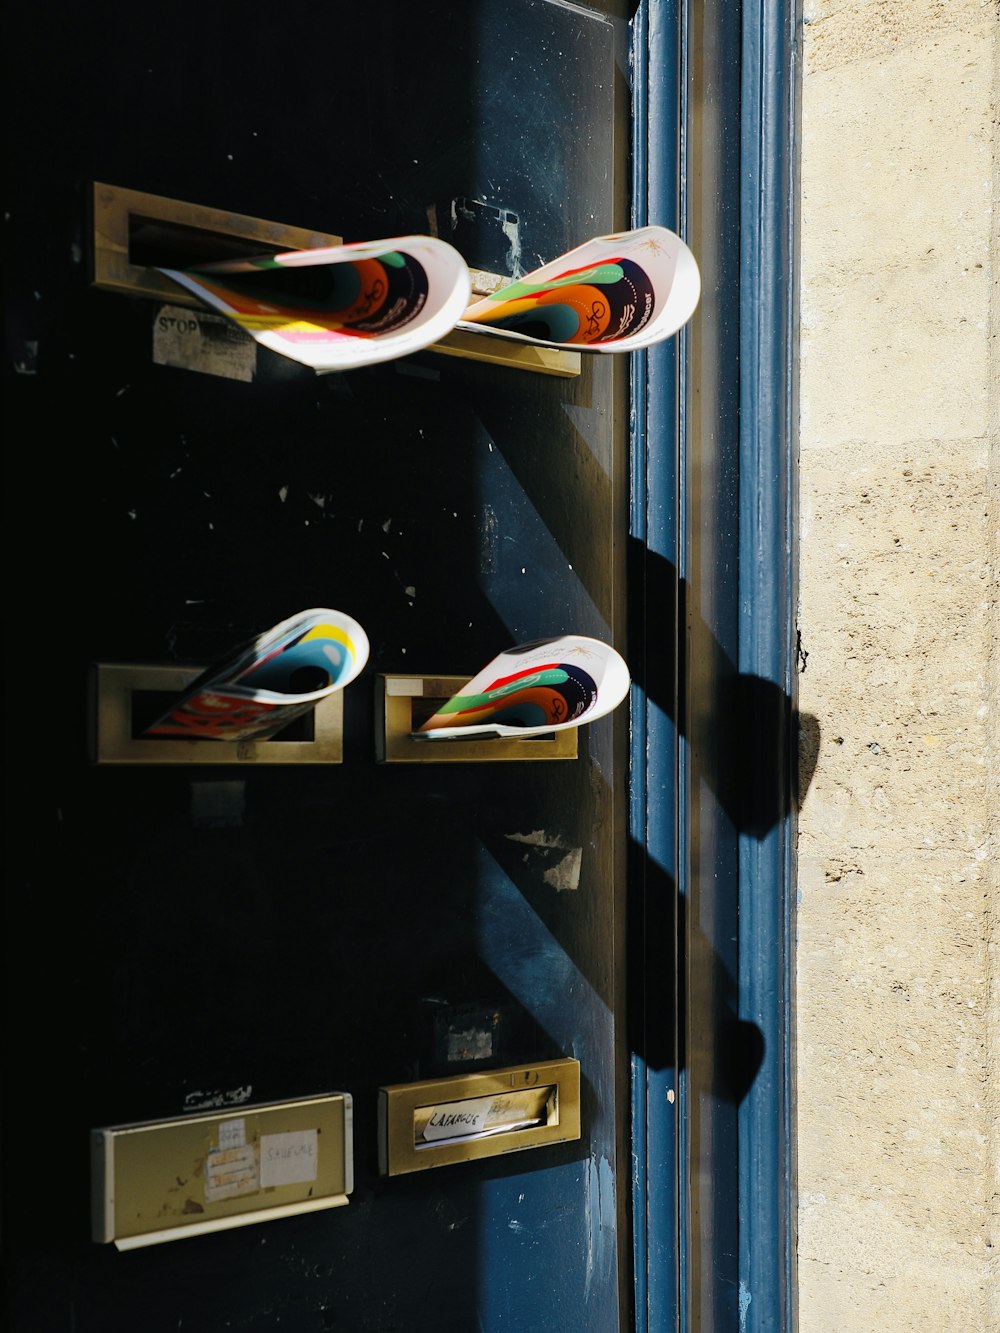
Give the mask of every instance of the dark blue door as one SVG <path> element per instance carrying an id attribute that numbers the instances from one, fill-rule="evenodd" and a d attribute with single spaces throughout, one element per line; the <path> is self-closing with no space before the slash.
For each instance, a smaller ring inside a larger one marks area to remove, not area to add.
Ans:
<path id="1" fill-rule="evenodd" d="M 584 729 L 572 763 L 381 766 L 374 755 L 375 676 L 381 672 L 473 673 L 510 644 L 573 631 L 626 647 L 629 370 L 621 360 L 593 356 L 569 379 L 427 354 L 324 378 L 261 351 L 252 383 L 164 364 L 151 353 L 157 303 L 94 289 L 89 280 L 88 192 L 94 180 L 358 240 L 435 230 L 474 266 L 512 275 L 629 223 L 629 5 L 536 0 L 392 1 L 281 11 L 215 5 L 129 6 L 114 0 L 73 8 L 43 0 L 8 16 L 8 412 L 10 815 L 5 974 L 8 1004 L 4 1134 L 8 1300 L 15 1333 L 154 1333 L 568 1330 L 613 1333 L 630 1306 L 628 1056 L 623 1017 L 628 794 L 628 707 Z M 207 662 L 298 609 L 342 607 L 366 627 L 372 659 L 345 699 L 345 761 L 339 766 L 199 771 L 94 766 L 87 751 L 87 676 L 93 662 Z M 94 1127 L 180 1115 L 228 1100 L 270 1101 L 336 1089 L 354 1096 L 356 1185 L 348 1207 L 124 1253 L 89 1239 L 88 1131 Z M 375 1102 L 380 1085 L 560 1056 L 582 1064 L 582 1138 L 573 1143 L 391 1179 L 378 1175 Z M 479 1023 L 492 1037 L 470 1057 L 447 1038 Z"/>

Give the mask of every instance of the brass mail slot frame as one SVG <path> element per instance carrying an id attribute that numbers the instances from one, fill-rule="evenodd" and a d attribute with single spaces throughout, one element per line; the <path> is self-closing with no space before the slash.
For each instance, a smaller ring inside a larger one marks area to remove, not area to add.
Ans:
<path id="1" fill-rule="evenodd" d="M 569 728 L 543 736 L 520 739 L 499 738 L 474 740 L 418 739 L 411 734 L 436 708 L 457 693 L 470 680 L 469 676 L 384 673 L 375 677 L 376 701 L 375 715 L 376 737 L 376 756 L 379 763 L 437 763 L 560 760 L 575 759 L 578 754 L 578 728 Z"/>
<path id="2" fill-rule="evenodd" d="M 159 242 L 169 250 L 172 236 L 177 253 L 160 255 L 162 266 L 181 268 L 187 263 L 301 249 L 313 249 L 342 243 L 341 237 L 94 181 L 91 198 L 93 237 L 91 282 L 95 288 L 166 301 L 176 305 L 204 308 L 196 296 L 161 274 L 147 256 L 138 253 L 143 230 L 148 224 L 161 235 Z M 194 248 L 204 241 L 204 252 L 199 256 Z"/>
<path id="3" fill-rule="evenodd" d="M 379 1088 L 379 1168 L 382 1175 L 393 1176 L 580 1139 L 581 1135 L 580 1092 L 580 1063 L 574 1059 L 564 1058 L 551 1061 L 406 1084 L 389 1085 Z M 470 1132 L 441 1140 L 424 1140 L 420 1129 L 438 1112 L 440 1121 L 465 1119 L 469 1124 L 487 1118 L 486 1103 L 503 1104 L 500 1115 L 516 1113 L 518 1097 L 528 1101 L 535 1091 L 545 1094 L 544 1123 Z M 468 1115 L 462 1117 L 462 1105 L 470 1107 Z"/>
<path id="4" fill-rule="evenodd" d="M 91 1236 L 96 1243 L 112 1243 L 122 1251 L 212 1232 L 347 1205 L 354 1186 L 353 1139 L 353 1102 L 350 1093 L 339 1092 L 292 1100 L 231 1107 L 223 1110 L 91 1130 Z"/>
<path id="5" fill-rule="evenodd" d="M 89 747 L 92 761 L 99 765 L 216 765 L 335 764 L 343 762 L 343 690 L 339 690 L 319 701 L 312 712 L 312 739 L 237 741 L 137 738 L 133 735 L 135 696 L 144 693 L 178 696 L 194 681 L 204 668 L 195 666 L 117 663 L 98 663 L 91 666 Z"/>
<path id="6" fill-rule="evenodd" d="M 479 334 L 467 329 L 454 329 L 429 349 L 434 352 L 506 367 L 567 378 L 578 377 L 581 372 L 581 353 L 567 350 L 511 341 L 487 334 Z"/>
<path id="7" fill-rule="evenodd" d="M 205 308 L 194 294 L 157 271 L 158 266 L 181 268 L 193 263 L 265 253 L 322 248 L 343 243 L 343 237 L 93 181 L 89 202 L 92 218 L 91 285 L 98 289 L 159 300 L 186 307 Z M 537 346 L 464 330 L 454 330 L 427 350 L 506 367 L 565 377 L 580 375 L 581 353 Z M 510 280 L 481 270 L 470 269 L 473 295 L 486 295 Z M 162 253 L 153 257 L 157 245 Z"/>

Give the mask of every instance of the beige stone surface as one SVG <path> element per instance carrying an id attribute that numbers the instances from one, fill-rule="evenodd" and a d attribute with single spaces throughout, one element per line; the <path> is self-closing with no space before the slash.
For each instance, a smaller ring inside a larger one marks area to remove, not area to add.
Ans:
<path id="1" fill-rule="evenodd" d="M 989 24 L 992 0 L 849 0 L 804 0 L 803 17 L 807 32 L 808 71 L 810 75 L 828 69 L 848 66 L 861 59 L 886 60 L 901 52 L 930 50 L 942 38 L 962 31 L 980 38 Z"/>
<path id="2" fill-rule="evenodd" d="M 806 853 L 813 839 L 842 838 L 847 848 L 877 843 L 881 848 L 982 848 L 989 797 L 985 766 L 990 702 L 986 671 L 994 608 L 994 575 L 986 541 L 991 523 L 985 441 L 922 442 L 885 453 L 854 442 L 802 463 L 801 580 L 807 668 L 800 681 L 800 708 L 818 718 L 822 760 L 813 777 L 799 832 Z"/>
<path id="3" fill-rule="evenodd" d="M 1000 272 L 998 140 L 998 9 L 995 0 L 879 0 L 842 4 L 806 3 L 804 36 L 800 376 L 800 626 L 807 667 L 800 677 L 800 710 L 816 721 L 803 735 L 802 769 L 809 779 L 799 818 L 797 946 L 797 1064 L 799 1325 L 803 1333 L 915 1333 L 943 1329 L 988 1333 L 1000 1328 L 997 1207 L 1000 1190 L 1000 991 L 997 950 L 1000 750 L 1000 607 L 998 603 L 1000 431 Z"/>
<path id="4" fill-rule="evenodd" d="M 806 28 L 802 142 L 802 348 L 803 383 L 817 377 L 828 391 L 802 395 L 802 447 L 827 449 L 843 440 L 876 439 L 880 445 L 986 434 L 989 405 L 987 365 L 995 91 L 995 4 L 954 6 L 969 22 L 935 32 L 934 40 L 876 44 L 875 50 L 853 11 L 893 11 L 901 23 L 911 10 L 947 11 L 948 6 L 870 4 L 850 7 Z M 814 33 L 821 29 L 829 42 L 834 31 L 842 58 L 854 38 L 860 53 L 845 64 L 813 68 Z"/>

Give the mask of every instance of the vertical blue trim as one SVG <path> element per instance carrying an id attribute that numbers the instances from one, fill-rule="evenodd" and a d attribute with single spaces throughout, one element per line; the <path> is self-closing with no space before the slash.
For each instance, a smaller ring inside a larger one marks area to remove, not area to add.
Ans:
<path id="1" fill-rule="evenodd" d="M 677 1061 L 677 997 L 648 984 L 666 966 L 675 977 L 678 874 L 678 738 L 675 658 L 657 648 L 677 643 L 676 623 L 660 631 L 663 616 L 678 605 L 678 338 L 632 357 L 632 541 L 636 553 L 633 610 L 643 648 L 633 703 L 631 819 L 637 866 L 630 889 L 634 929 L 640 932 L 642 976 L 631 1001 L 642 1009 L 632 1026 L 643 1035 L 632 1060 L 633 1161 L 633 1239 L 636 1333 L 656 1333 L 677 1327 L 681 1247 L 678 1154 L 680 1102 Z M 633 226 L 659 223 L 678 230 L 679 54 L 677 0 L 643 0 L 632 22 L 633 116 Z M 646 651 L 654 625 L 656 646 Z M 655 1061 L 646 1057 L 651 1047 L 658 1052 Z"/>
<path id="2" fill-rule="evenodd" d="M 741 275 L 741 399 L 740 672 L 774 684 L 774 697 L 785 702 L 766 733 L 758 763 L 773 767 L 783 819 L 761 836 L 744 833 L 740 838 L 739 1017 L 761 1029 L 765 1052 L 763 1064 L 740 1108 L 740 1333 L 789 1333 L 794 1326 L 794 1154 L 792 1113 L 794 788 L 793 733 L 795 682 L 794 598 L 795 446 L 795 166 L 797 155 L 798 0 L 743 0 Z"/>
<path id="3" fill-rule="evenodd" d="M 798 50 L 800 0 L 743 0 L 739 87 L 740 184 L 727 186 L 739 202 L 739 519 L 736 600 L 738 676 L 777 702 L 753 751 L 759 779 L 778 799 L 778 823 L 744 830 L 738 837 L 738 1017 L 763 1037 L 763 1062 L 737 1109 L 738 1152 L 721 1156 L 714 1169 L 739 1178 L 718 1187 L 738 1191 L 738 1293 L 734 1301 L 709 1297 L 710 1308 L 732 1309 L 742 1333 L 790 1333 L 794 1327 L 793 954 L 794 801 L 796 424 L 795 319 Z M 676 663 L 667 689 L 662 655 L 644 654 L 633 707 L 632 837 L 643 853 L 645 871 L 631 888 L 644 937 L 641 1029 L 646 1041 L 633 1057 L 633 1209 L 637 1333 L 670 1333 L 688 1326 L 688 1271 L 697 1256 L 705 1279 L 704 1243 L 722 1244 L 724 1236 L 687 1236 L 689 1159 L 687 1075 L 678 1065 L 678 1031 L 684 1000 L 675 913 L 664 913 L 653 897 L 667 886 L 678 911 L 686 898 L 686 748 Z M 675 614 L 686 570 L 688 511 L 680 488 L 685 472 L 686 437 L 681 413 L 686 334 L 633 359 L 633 461 L 632 538 L 641 552 L 635 614 L 644 627 L 665 613 L 664 570 L 670 570 Z M 633 21 L 634 226 L 655 220 L 683 232 L 688 57 L 685 31 L 689 0 L 643 0 Z M 648 984 L 647 969 L 671 964 L 679 983 L 673 1014 Z M 656 1032 L 674 1060 L 647 1060 L 649 1033 Z M 712 1279 L 720 1282 L 730 1270 L 729 1256 Z"/>
<path id="4" fill-rule="evenodd" d="M 643 1052 L 631 1050 L 631 1146 L 632 1160 L 631 1193 L 634 1333 L 649 1333 L 648 1306 L 649 1232 L 647 1222 L 648 1161 L 647 1064 Z M 648 134 L 646 110 L 648 65 L 646 9 L 643 3 L 632 20 L 630 53 L 632 82 L 632 227 L 646 224 L 645 190 Z M 638 351 L 630 359 L 631 388 L 630 395 L 630 535 L 638 548 L 644 548 L 647 538 L 646 433 L 647 429 L 646 354 Z M 636 873 L 644 862 L 647 794 L 647 702 L 645 689 L 632 684 L 630 703 L 630 829 Z M 631 934 L 645 938 L 644 896 L 638 873 L 630 881 L 629 898 L 634 902 L 642 901 L 629 928 Z M 645 601 L 632 607 L 634 615 L 644 619 Z"/>

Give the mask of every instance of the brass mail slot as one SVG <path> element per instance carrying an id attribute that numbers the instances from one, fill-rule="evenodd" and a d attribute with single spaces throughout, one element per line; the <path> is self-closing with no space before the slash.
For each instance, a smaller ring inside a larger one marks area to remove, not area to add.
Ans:
<path id="1" fill-rule="evenodd" d="M 200 674 L 204 668 L 172 665 L 147 665 L 101 662 L 91 668 L 90 695 L 90 756 L 96 764 L 184 764 L 188 765 L 322 763 L 341 763 L 343 758 L 343 692 L 339 690 L 319 701 L 309 715 L 294 721 L 280 738 L 252 741 L 237 741 L 142 738 L 136 734 L 144 721 L 147 725 Z"/>
<path id="2" fill-rule="evenodd" d="M 580 1138 L 580 1062 L 567 1058 L 539 1064 L 511 1067 L 482 1073 L 384 1087 L 379 1090 L 379 1166 L 382 1174 L 392 1176 Z"/>
<path id="3" fill-rule="evenodd" d="M 197 296 L 157 271 L 159 267 L 181 269 L 197 264 L 291 251 L 322 248 L 342 244 L 342 237 L 94 181 L 89 200 L 92 227 L 91 282 L 96 288 L 169 302 L 176 306 L 203 308 Z M 581 374 L 581 353 L 557 348 L 539 347 L 455 329 L 428 351 L 556 376 L 571 377 Z M 470 273 L 473 294 L 483 295 L 510 281 L 509 277 L 472 269 Z"/>
<path id="4" fill-rule="evenodd" d="M 93 219 L 92 284 L 98 288 L 165 300 L 175 305 L 202 306 L 196 297 L 157 271 L 157 266 L 181 268 L 194 264 L 274 252 L 319 248 L 342 243 L 341 237 L 97 182 L 93 183 L 91 201 Z"/>
<path id="5" fill-rule="evenodd" d="M 353 1187 L 353 1127 L 351 1095 L 334 1093 L 290 1101 L 258 1104 L 216 1112 L 95 1129 L 91 1134 L 92 1198 L 92 1239 L 124 1250 L 348 1204 Z"/>
<path id="6" fill-rule="evenodd" d="M 435 352 L 507 367 L 568 378 L 579 376 L 581 372 L 581 352 L 503 340 L 464 329 L 454 329 L 432 347 Z"/>
<path id="7" fill-rule="evenodd" d="M 442 704 L 460 691 L 470 678 L 458 675 L 385 675 L 376 675 L 376 756 L 379 763 L 440 763 L 575 759 L 578 753 L 578 728 L 569 728 L 546 735 L 521 739 L 421 739 L 411 734 Z"/>

